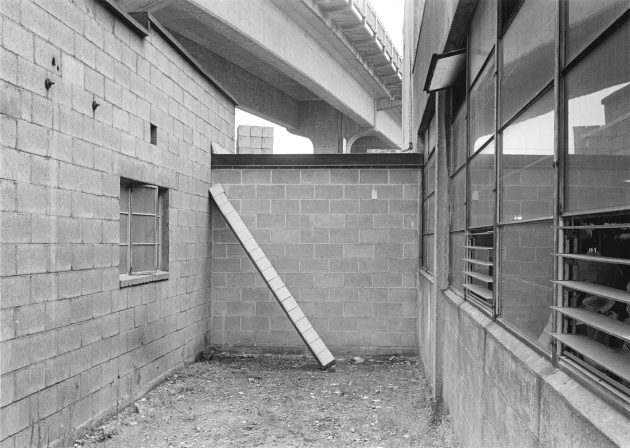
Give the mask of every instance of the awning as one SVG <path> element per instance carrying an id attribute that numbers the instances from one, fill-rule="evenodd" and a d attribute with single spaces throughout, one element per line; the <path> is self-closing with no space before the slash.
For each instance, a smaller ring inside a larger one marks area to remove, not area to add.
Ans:
<path id="1" fill-rule="evenodd" d="M 433 54 L 431 60 L 424 88 L 425 92 L 432 92 L 449 88 L 461 84 L 465 83 L 466 59 L 466 48 L 442 54 Z"/>

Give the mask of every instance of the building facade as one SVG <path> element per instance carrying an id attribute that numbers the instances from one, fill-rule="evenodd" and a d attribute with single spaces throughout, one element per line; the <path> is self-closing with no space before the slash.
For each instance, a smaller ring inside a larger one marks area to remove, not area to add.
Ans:
<path id="1" fill-rule="evenodd" d="M 418 30 L 406 44 L 414 58 L 409 76 L 412 103 L 403 122 L 411 123 L 416 149 L 424 154 L 422 247 L 419 311 L 419 348 L 436 396 L 451 415 L 462 446 L 627 446 L 630 435 L 630 198 L 630 6 L 628 0 L 594 2 L 554 0 L 447 0 L 407 3 L 406 30 Z"/>
<path id="2" fill-rule="evenodd" d="M 0 84 L 1 142 L 0 159 L 1 207 L 1 410 L 0 447 L 71 445 L 75 431 L 118 411 L 166 377 L 173 369 L 192 359 L 209 345 L 211 324 L 210 224 L 211 218 L 209 197 L 211 145 L 234 147 L 234 103 L 229 94 L 213 81 L 159 24 L 148 15 L 131 17 L 105 1 L 35 2 L 25 1 L 0 1 L 1 53 Z"/>

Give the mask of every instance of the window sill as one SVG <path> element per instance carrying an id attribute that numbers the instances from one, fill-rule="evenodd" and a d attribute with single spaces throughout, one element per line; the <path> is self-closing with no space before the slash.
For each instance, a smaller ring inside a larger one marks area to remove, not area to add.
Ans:
<path id="1" fill-rule="evenodd" d="M 153 282 L 166 280 L 169 279 L 169 272 L 162 271 L 158 271 L 152 274 L 136 275 L 119 275 L 119 287 L 122 288 Z"/>

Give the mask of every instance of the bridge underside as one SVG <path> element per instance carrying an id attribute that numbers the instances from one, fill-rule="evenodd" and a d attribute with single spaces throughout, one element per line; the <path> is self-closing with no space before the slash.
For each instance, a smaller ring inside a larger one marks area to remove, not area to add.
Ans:
<path id="1" fill-rule="evenodd" d="M 192 0 L 122 0 L 118 3 L 129 12 L 149 12 L 157 18 L 222 86 L 232 94 L 238 103 L 239 108 L 287 128 L 290 132 L 311 139 L 316 153 L 342 153 L 343 139 L 351 143 L 359 137 L 373 136 L 372 146 L 391 149 L 401 148 L 402 142 L 401 111 L 397 108 L 378 110 L 376 103 L 379 98 L 395 98 L 398 94 L 382 82 L 369 65 L 354 48 L 316 4 L 310 1 L 262 0 L 232 0 L 228 1 Z"/>

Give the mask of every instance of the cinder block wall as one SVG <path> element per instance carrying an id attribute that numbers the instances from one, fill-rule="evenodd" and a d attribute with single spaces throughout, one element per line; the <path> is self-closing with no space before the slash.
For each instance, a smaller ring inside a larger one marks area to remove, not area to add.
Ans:
<path id="1" fill-rule="evenodd" d="M 323 340 L 336 353 L 417 353 L 417 321 L 416 317 L 418 258 L 418 217 L 419 169 L 394 167 L 293 169 L 283 168 L 234 169 L 214 167 L 213 182 L 222 184 L 229 198 Z M 250 350 L 303 351 L 304 345 L 228 227 L 218 209 L 213 204 L 212 251 L 212 343 Z"/>
<path id="2" fill-rule="evenodd" d="M 445 302 L 445 338 L 437 343 L 444 345 L 444 356 L 442 360 L 445 405 L 452 419 L 461 447 L 626 447 L 630 436 L 630 420 L 625 412 L 605 401 L 591 390 L 552 365 L 549 359 L 524 344 L 500 325 L 494 322 L 484 313 L 449 290 L 437 297 Z"/>
<path id="3" fill-rule="evenodd" d="M 242 125 L 237 127 L 237 154 L 273 154 L 273 127 L 252 126 L 246 125 Z"/>
<path id="4" fill-rule="evenodd" d="M 234 104 L 184 59 L 155 29 L 143 39 L 95 0 L 78 2 L 0 1 L 2 36 L 0 85 L 1 285 L 1 417 L 0 446 L 5 447 L 45 446 L 59 438 L 66 447 L 74 430 L 126 405 L 167 373 L 205 348 L 210 340 L 210 213 L 208 197 L 211 138 L 226 146 L 233 146 Z M 168 280 L 123 288 L 119 284 L 119 198 L 121 177 L 169 188 L 170 256 Z M 157 126 L 157 145 L 150 144 L 150 122 Z M 48 91 L 44 84 L 46 77 L 56 82 Z M 101 105 L 93 112 L 93 99 Z"/>

